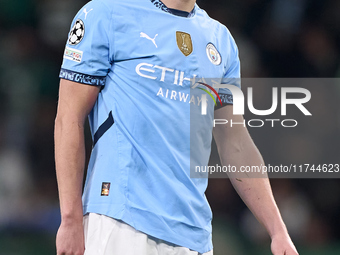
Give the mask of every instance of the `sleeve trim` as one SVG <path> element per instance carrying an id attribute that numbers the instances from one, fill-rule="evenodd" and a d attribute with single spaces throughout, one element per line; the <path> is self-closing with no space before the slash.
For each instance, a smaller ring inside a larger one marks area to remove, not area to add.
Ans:
<path id="1" fill-rule="evenodd" d="M 63 68 L 62 67 L 59 76 L 59 78 L 71 81 L 88 85 L 105 86 L 106 76 L 96 76 L 84 74 L 66 69 Z"/>
<path id="2" fill-rule="evenodd" d="M 227 105 L 233 105 L 233 96 L 231 94 L 219 93 L 220 99 L 221 97 L 222 105 L 218 104 L 215 106 L 215 110 L 216 110 L 223 107 Z"/>

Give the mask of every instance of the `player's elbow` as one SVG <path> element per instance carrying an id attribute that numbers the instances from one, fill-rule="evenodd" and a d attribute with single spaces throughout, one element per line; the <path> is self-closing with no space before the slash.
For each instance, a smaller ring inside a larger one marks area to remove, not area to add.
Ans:
<path id="1" fill-rule="evenodd" d="M 65 119 L 63 115 L 62 115 L 58 112 L 57 112 L 54 123 L 55 127 L 55 129 L 61 127 L 62 127 L 65 122 Z"/>
<path id="2" fill-rule="evenodd" d="M 71 115 L 73 114 L 63 114 L 57 113 L 55 120 L 55 129 L 56 133 L 58 131 L 76 128 L 81 129 L 85 128 L 84 127 L 84 122 L 85 122 L 83 118 L 79 118 L 76 116 Z"/>
<path id="3" fill-rule="evenodd" d="M 237 141 L 234 140 L 230 141 L 224 149 L 229 155 L 238 154 L 240 154 L 244 153 L 245 150 L 247 145 L 245 144 L 241 141 L 235 140 Z"/>
<path id="4" fill-rule="evenodd" d="M 219 153 L 228 154 L 235 154 L 242 153 L 247 145 L 244 140 L 242 136 L 236 135 L 223 134 L 223 136 L 221 133 L 215 132 L 214 136 Z"/>

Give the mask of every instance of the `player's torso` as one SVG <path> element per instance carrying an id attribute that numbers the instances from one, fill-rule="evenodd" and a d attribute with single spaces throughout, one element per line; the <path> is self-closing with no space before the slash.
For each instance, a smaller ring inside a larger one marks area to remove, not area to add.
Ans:
<path id="1" fill-rule="evenodd" d="M 196 14 L 190 18 L 179 17 L 160 10 L 149 0 L 99 0 L 111 7 L 112 20 L 109 34 L 110 58 L 112 64 L 107 77 L 105 86 L 101 92 L 90 118 L 92 131 L 96 132 L 106 121 L 108 114 L 112 112 L 114 123 L 96 145 L 91 157 L 85 200 L 107 203 L 108 198 L 113 205 L 123 201 L 110 212 L 112 217 L 120 217 L 127 222 L 132 223 L 124 216 L 115 214 L 115 210 L 122 211 L 134 208 L 128 213 L 134 213 L 133 217 L 137 217 L 156 214 L 154 218 L 154 229 L 166 229 L 169 225 L 184 236 L 191 235 L 193 240 L 205 240 L 203 246 L 210 247 L 210 227 L 211 212 L 204 195 L 207 183 L 205 179 L 192 180 L 189 175 L 191 151 L 192 147 L 200 148 L 199 154 L 205 154 L 199 157 L 203 162 L 198 165 L 204 165 L 209 158 L 211 139 L 212 121 L 195 126 L 202 136 L 198 139 L 199 145 L 191 146 L 191 109 L 193 105 L 199 109 L 200 95 L 192 97 L 190 78 L 222 78 L 226 71 L 228 54 L 228 41 L 222 27 L 207 17 L 204 12 L 196 8 Z M 117 196 L 100 197 L 96 192 L 103 182 L 111 182 L 111 193 Z M 139 227 L 148 230 L 149 223 Z M 189 247 L 199 246 L 197 241 L 196 245 L 184 244 Z M 226 46 L 221 47 L 225 39 Z M 196 226 L 194 232 L 190 226 Z M 174 238 L 168 241 L 177 242 Z M 201 94 L 206 92 L 196 90 Z M 167 236 L 172 234 L 162 233 Z"/>
<path id="2" fill-rule="evenodd" d="M 106 84 L 99 97 L 97 104 L 99 110 L 94 112 L 93 130 L 96 131 L 111 111 L 118 131 L 131 143 L 135 143 L 134 147 L 142 146 L 145 153 L 157 157 L 171 153 L 181 158 L 172 160 L 183 165 L 175 167 L 181 169 L 188 169 L 190 154 L 190 133 L 208 134 L 203 137 L 208 151 L 206 157 L 209 156 L 214 105 L 211 99 L 207 96 L 209 114 L 193 124 L 193 111 L 200 116 L 203 91 L 198 89 L 190 89 L 191 85 L 190 79 L 211 78 L 222 78 L 226 71 L 228 56 L 228 42 L 227 33 L 221 25 L 211 19 L 201 10 L 197 6 L 195 15 L 189 18 L 176 16 L 159 9 L 149 0 L 128 0 L 124 1 L 110 0 L 100 0 L 112 7 L 111 12 L 113 18 L 110 29 L 110 57 L 113 61 L 107 79 Z"/>

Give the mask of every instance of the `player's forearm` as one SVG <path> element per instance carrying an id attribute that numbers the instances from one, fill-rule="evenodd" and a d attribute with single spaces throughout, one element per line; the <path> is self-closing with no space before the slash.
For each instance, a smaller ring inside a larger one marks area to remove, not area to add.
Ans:
<path id="1" fill-rule="evenodd" d="M 279 211 L 273 197 L 268 179 L 264 178 L 260 178 L 252 179 L 248 178 L 236 179 L 235 178 L 230 180 L 242 199 L 258 220 L 264 226 L 271 237 L 278 235 L 286 234 L 287 230 L 283 222 Z"/>
<path id="2" fill-rule="evenodd" d="M 73 116 L 57 116 L 55 123 L 55 153 L 56 169 L 62 220 L 66 220 L 69 219 L 74 220 L 76 219 L 80 221 L 82 218 L 82 200 L 81 202 L 83 176 L 84 172 L 85 158 L 84 131 L 84 125 L 83 120 L 78 120 Z"/>
<path id="3" fill-rule="evenodd" d="M 269 181 L 266 175 L 255 173 L 231 173 L 229 176 L 234 187 L 242 199 L 255 216 L 265 227 L 271 237 L 277 235 L 286 234 L 287 232 L 286 228 L 283 222 L 279 211 L 273 196 Z M 254 144 L 249 137 L 249 140 L 243 142 L 238 141 L 232 145 L 226 147 L 220 152 L 222 164 L 227 163 L 234 166 L 238 169 L 242 166 L 257 166 L 264 165 L 262 157 Z"/>

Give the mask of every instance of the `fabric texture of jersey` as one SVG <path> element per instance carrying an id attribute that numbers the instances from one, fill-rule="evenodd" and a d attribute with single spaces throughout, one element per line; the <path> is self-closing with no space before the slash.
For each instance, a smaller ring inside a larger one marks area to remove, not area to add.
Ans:
<path id="1" fill-rule="evenodd" d="M 176 16 L 157 7 L 149 0 L 93 0 L 83 7 L 74 18 L 64 54 L 64 58 L 60 74 L 61 78 L 89 85 L 103 86 L 95 105 L 89 116 L 89 121 L 94 143 L 89 164 L 83 197 L 84 214 L 92 212 L 118 219 L 151 236 L 203 253 L 212 250 L 211 229 L 212 213 L 205 196 L 207 178 L 190 178 L 191 156 L 196 164 L 202 166 L 207 165 L 210 153 L 212 131 L 214 104 L 208 100 L 207 115 L 193 125 L 193 114 L 200 114 L 201 108 L 203 89 L 192 89 L 192 81 L 204 81 L 203 77 L 225 79 L 240 77 L 240 68 L 237 47 L 229 32 L 224 26 L 210 18 L 197 5 L 189 18 Z M 230 91 L 222 89 L 218 93 L 226 95 L 225 103 L 230 103 Z M 195 146 L 191 145 L 194 138 Z"/>

